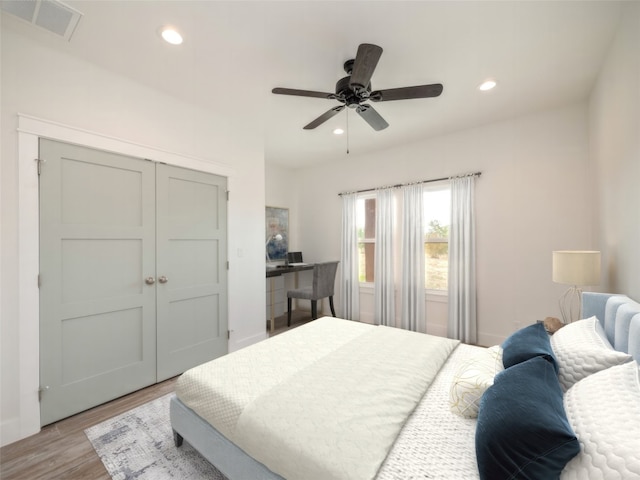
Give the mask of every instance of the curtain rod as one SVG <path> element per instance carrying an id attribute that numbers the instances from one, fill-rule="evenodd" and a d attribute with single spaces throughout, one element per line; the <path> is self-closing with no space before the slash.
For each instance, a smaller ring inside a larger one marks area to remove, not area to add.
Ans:
<path id="1" fill-rule="evenodd" d="M 372 188 L 365 189 L 354 191 L 346 192 L 342 192 L 338 194 L 339 196 L 356 193 L 355 194 L 368 192 L 377 190 L 385 188 L 400 188 L 406 186 L 418 184 L 422 184 L 448 180 L 455 178 L 459 178 L 471 176 L 480 176 L 483 172 L 475 172 L 466 174 L 450 176 L 451 177 L 445 177 L 434 179 L 424 180 L 415 182 L 403 183 L 389 186 Z"/>

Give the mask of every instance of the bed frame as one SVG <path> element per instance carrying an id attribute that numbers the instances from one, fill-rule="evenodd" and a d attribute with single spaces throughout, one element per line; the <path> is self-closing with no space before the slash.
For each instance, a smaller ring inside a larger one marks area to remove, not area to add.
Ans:
<path id="1" fill-rule="evenodd" d="M 212 426 L 186 406 L 174 395 L 170 402 L 170 416 L 176 447 L 182 446 L 183 438 L 230 480 L 285 480 L 280 476 L 274 473 L 265 466 L 248 455 L 244 451 L 228 440 Z M 629 353 L 640 363 L 640 305 L 626 296 L 600 293 L 584 292 L 582 298 L 582 318 L 588 318 L 595 315 L 602 324 L 612 346 L 617 350 Z"/>
<path id="2" fill-rule="evenodd" d="M 261 463 L 251 457 L 221 434 L 216 429 L 185 405 L 174 395 L 170 402 L 170 416 L 176 448 L 181 446 L 184 439 L 230 480 L 285 480 L 280 476 L 274 473 Z"/>
<path id="3" fill-rule="evenodd" d="M 595 315 L 603 326 L 608 340 L 616 350 L 631 354 L 636 361 L 640 363 L 640 304 L 626 296 L 602 293 L 584 292 L 582 296 L 582 318 L 588 318 Z"/>

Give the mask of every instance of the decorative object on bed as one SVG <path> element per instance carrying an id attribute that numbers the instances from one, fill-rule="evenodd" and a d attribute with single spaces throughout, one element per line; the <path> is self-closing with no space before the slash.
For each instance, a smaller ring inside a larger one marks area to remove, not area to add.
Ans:
<path id="1" fill-rule="evenodd" d="M 558 363 L 560 383 L 565 391 L 578 381 L 590 375 L 602 370 L 631 361 L 631 355 L 614 349 L 606 338 L 604 330 L 597 317 L 593 316 L 567 325 L 550 337 L 550 341 Z"/>
<path id="2" fill-rule="evenodd" d="M 450 407 L 452 412 L 465 418 L 477 418 L 481 398 L 485 391 L 493 384 L 496 374 L 504 369 L 502 359 L 502 347 L 494 346 L 478 352 L 478 353 L 460 364 L 452 380 L 449 395 Z"/>
<path id="3" fill-rule="evenodd" d="M 536 323 L 518 330 L 508 337 L 502 344 L 502 358 L 504 367 L 508 368 L 514 365 L 521 363 L 537 356 L 541 356 L 550 361 L 556 370 L 558 369 L 556 360 L 550 342 L 550 338 L 544 327 L 543 323 Z"/>
<path id="4" fill-rule="evenodd" d="M 543 320 L 543 324 L 547 333 L 552 334 L 554 333 L 565 325 L 565 324 L 555 317 L 547 317 Z"/>
<path id="5" fill-rule="evenodd" d="M 538 356 L 507 368 L 496 376 L 494 385 L 487 390 L 481 400 L 475 439 L 478 466 L 481 480 L 520 479 L 538 480 L 558 478 L 565 465 L 580 451 L 579 443 L 566 417 L 563 404 L 563 396 L 554 366 L 546 357 Z"/>
<path id="6" fill-rule="evenodd" d="M 634 362 L 612 367 L 594 374 L 578 382 L 565 394 L 564 403 L 568 418 L 580 442 L 581 452 L 568 463 L 562 473 L 562 480 L 605 479 L 640 479 L 640 373 L 638 363 Z"/>
<path id="7" fill-rule="evenodd" d="M 601 255 L 599 251 L 552 251 L 552 278 L 555 283 L 571 285 L 560 298 L 559 303 L 564 323 L 569 323 L 581 317 L 582 315 L 581 308 L 582 302 L 581 298 L 582 292 L 581 286 L 592 286 L 599 285 L 600 281 L 600 275 Z"/>

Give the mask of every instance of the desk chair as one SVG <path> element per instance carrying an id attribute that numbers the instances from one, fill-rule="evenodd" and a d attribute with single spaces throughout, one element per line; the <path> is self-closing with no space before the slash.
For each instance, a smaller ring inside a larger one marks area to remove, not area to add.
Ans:
<path id="1" fill-rule="evenodd" d="M 292 301 L 293 298 L 300 299 L 307 299 L 311 301 L 311 310 L 313 320 L 317 319 L 317 301 L 327 297 L 329 298 L 332 315 L 336 317 L 333 301 L 336 271 L 339 261 L 326 262 L 315 264 L 313 270 L 313 281 L 311 286 L 309 286 L 287 291 L 288 321 L 288 327 L 291 323 Z"/>

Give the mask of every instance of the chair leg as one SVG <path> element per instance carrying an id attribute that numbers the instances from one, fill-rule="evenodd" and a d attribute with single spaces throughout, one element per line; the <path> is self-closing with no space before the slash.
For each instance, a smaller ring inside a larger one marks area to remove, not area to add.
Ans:
<path id="1" fill-rule="evenodd" d="M 335 309 L 334 307 L 333 296 L 330 296 L 329 299 L 331 312 L 333 317 L 336 317 Z"/>
<path id="2" fill-rule="evenodd" d="M 288 313 L 287 312 L 288 319 L 287 324 L 288 328 L 291 324 L 292 308 L 292 298 L 290 297 L 288 297 L 287 302 L 287 307 Z"/>
<path id="3" fill-rule="evenodd" d="M 311 308 L 312 318 L 313 320 L 317 319 L 317 301 L 315 300 L 311 300 Z"/>

